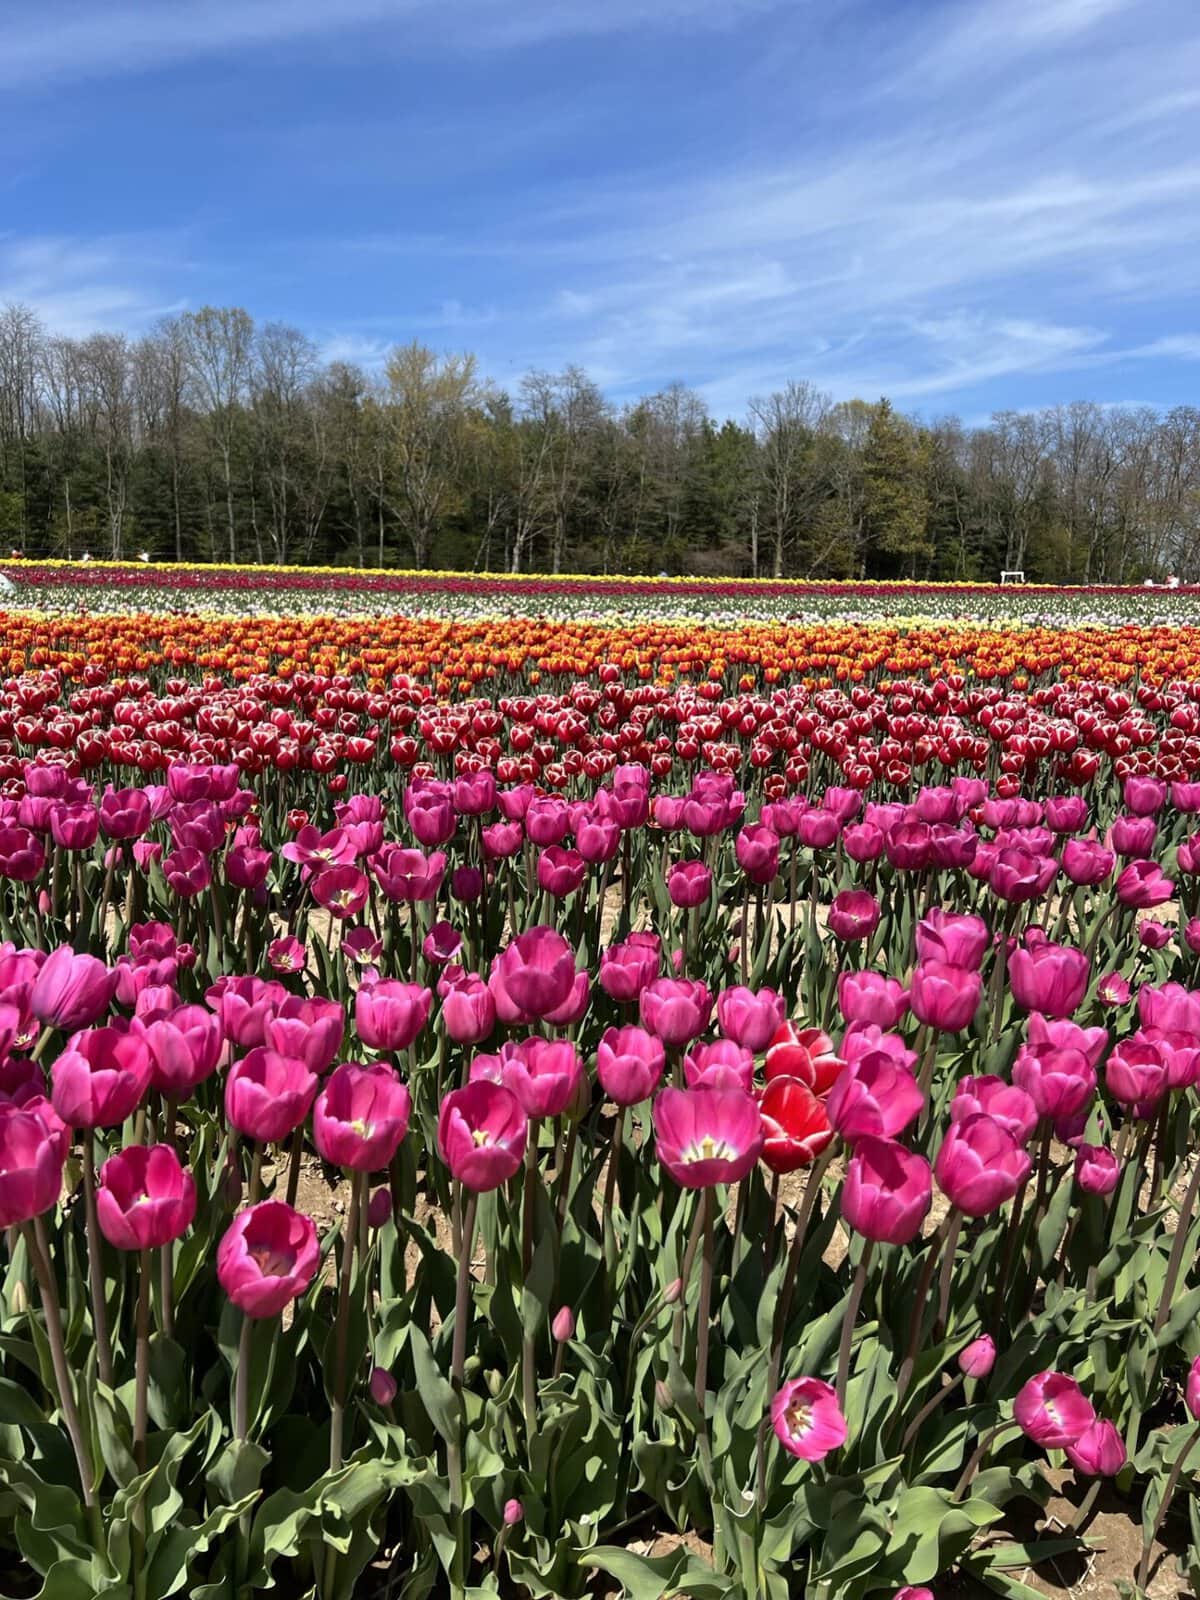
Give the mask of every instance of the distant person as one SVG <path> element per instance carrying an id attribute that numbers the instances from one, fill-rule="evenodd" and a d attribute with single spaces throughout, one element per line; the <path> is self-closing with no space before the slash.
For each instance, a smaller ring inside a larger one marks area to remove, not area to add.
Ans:
<path id="1" fill-rule="evenodd" d="M 1170 589 L 1177 589 L 1180 585 L 1180 580 L 1177 575 L 1171 573 L 1166 580 L 1166 587 Z"/>

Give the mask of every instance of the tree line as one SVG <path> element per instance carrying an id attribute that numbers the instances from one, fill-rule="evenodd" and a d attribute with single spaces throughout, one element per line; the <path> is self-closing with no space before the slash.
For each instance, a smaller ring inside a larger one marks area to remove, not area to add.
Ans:
<path id="1" fill-rule="evenodd" d="M 1200 410 L 1107 407 L 1081 402 L 1033 413 L 1001 412 L 974 429 L 952 416 L 929 422 L 901 415 L 886 399 L 837 401 L 803 380 L 751 400 L 743 418 L 714 419 L 699 394 L 679 383 L 617 408 L 579 367 L 527 373 L 510 393 L 483 378 L 471 354 L 440 354 L 415 341 L 392 351 L 380 374 L 321 357 L 311 338 L 284 323 L 257 324 L 242 308 L 205 308 L 167 319 L 140 339 L 107 332 L 77 339 L 50 334 L 27 306 L 0 309 L 0 546 L 31 556 L 318 563 L 516 571 L 685 572 L 718 575 L 991 579 L 1003 568 L 1048 581 L 1126 582 L 1167 575 L 1200 578 Z"/>

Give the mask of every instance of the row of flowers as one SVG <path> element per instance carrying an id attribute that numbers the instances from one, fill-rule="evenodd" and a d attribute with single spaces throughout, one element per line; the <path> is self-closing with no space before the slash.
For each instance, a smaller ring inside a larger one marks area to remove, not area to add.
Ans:
<path id="1" fill-rule="evenodd" d="M 1200 587 L 1018 585 L 863 581 L 829 582 L 811 580 L 421 572 L 371 569 L 12 560 L 0 563 L 0 572 L 26 605 L 69 611 L 79 609 L 120 611 L 376 615 L 399 611 L 411 616 L 471 618 L 533 613 L 557 620 L 689 617 L 730 626 L 742 621 L 960 618 L 992 623 L 1073 625 L 1192 624 L 1200 621 Z"/>
<path id="2" fill-rule="evenodd" d="M 0 1225 L 8 1229 L 0 1310 L 6 1414 L 0 1527 L 52 1592 L 229 1595 L 287 1582 L 349 1597 L 382 1547 L 399 1585 L 568 1596 L 592 1592 L 598 1570 L 634 1593 L 859 1597 L 932 1581 L 955 1564 L 1000 1591 L 1047 1543 L 990 1537 L 1010 1501 L 1048 1498 L 1047 1465 L 1068 1465 L 1077 1486 L 1075 1520 L 1052 1549 L 1079 1547 L 1101 1482 L 1114 1478 L 1144 1516 L 1138 1592 L 1198 1462 L 1196 1089 L 1200 1079 L 1199 787 L 1133 768 L 1177 732 L 1188 769 L 1190 690 L 1046 684 L 1080 743 L 1099 763 L 1073 790 L 1036 785 L 1037 764 L 923 785 L 906 773 L 903 798 L 875 799 L 810 767 L 777 793 L 747 755 L 762 731 L 755 697 L 698 696 L 686 714 L 719 722 L 688 765 L 620 741 L 569 796 L 486 760 L 339 771 L 180 752 L 150 728 L 231 715 L 205 737 L 234 741 L 248 687 L 164 682 L 179 710 L 93 666 L 68 713 L 156 740 L 167 761 L 130 786 L 123 744 L 87 756 L 86 728 L 64 730 L 55 674 L 12 680 L 0 853 Z M 431 753 L 480 757 L 479 741 L 525 728 L 566 750 L 604 709 L 647 739 L 638 706 L 673 707 L 616 676 L 550 700 L 476 707 L 461 723 L 404 685 L 379 695 L 352 682 L 270 679 L 252 688 L 314 743 L 323 711 L 389 725 L 405 708 Z M 840 695 L 874 747 L 921 738 L 940 716 L 976 717 L 991 761 L 1014 755 L 1011 707 L 947 678 Z M 638 1556 L 623 1543 L 630 1527 L 695 1535 L 664 1556 Z M 329 1230 L 313 1221 L 312 1161 L 343 1185 Z M 825 725 L 788 700 L 760 708 L 812 745 Z M 704 765 L 704 746 L 737 744 L 734 769 Z"/>

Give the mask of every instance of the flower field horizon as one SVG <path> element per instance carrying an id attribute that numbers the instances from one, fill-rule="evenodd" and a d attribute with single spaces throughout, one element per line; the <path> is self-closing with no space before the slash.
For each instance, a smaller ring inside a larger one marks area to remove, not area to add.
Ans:
<path id="1" fill-rule="evenodd" d="M 1090 1565 L 1130 1600 L 1200 1593 L 1200 625 L 1198 591 L 520 577 L 8 562 L 0 654 L 0 1567 L 4 1592 L 57 1600 L 280 1595 L 871 1600 L 1057 1595 Z"/>

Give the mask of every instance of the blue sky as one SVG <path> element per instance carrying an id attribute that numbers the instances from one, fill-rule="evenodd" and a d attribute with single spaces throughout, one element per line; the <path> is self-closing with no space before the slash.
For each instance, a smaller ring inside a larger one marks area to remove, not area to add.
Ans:
<path id="1" fill-rule="evenodd" d="M 1080 398 L 1164 406 L 1200 400 L 1200 15 L 1196 0 L 502 0 L 7 0 L 0 18 L 0 299 L 29 302 L 58 331 L 142 330 L 166 311 L 228 302 L 305 328 L 326 353 L 377 365 L 389 345 L 415 336 L 438 348 L 474 350 L 488 375 L 512 385 L 524 369 L 580 362 L 616 401 L 679 379 L 698 388 L 722 416 L 795 376 L 844 397 L 889 395 L 906 410 L 968 417 Z"/>

